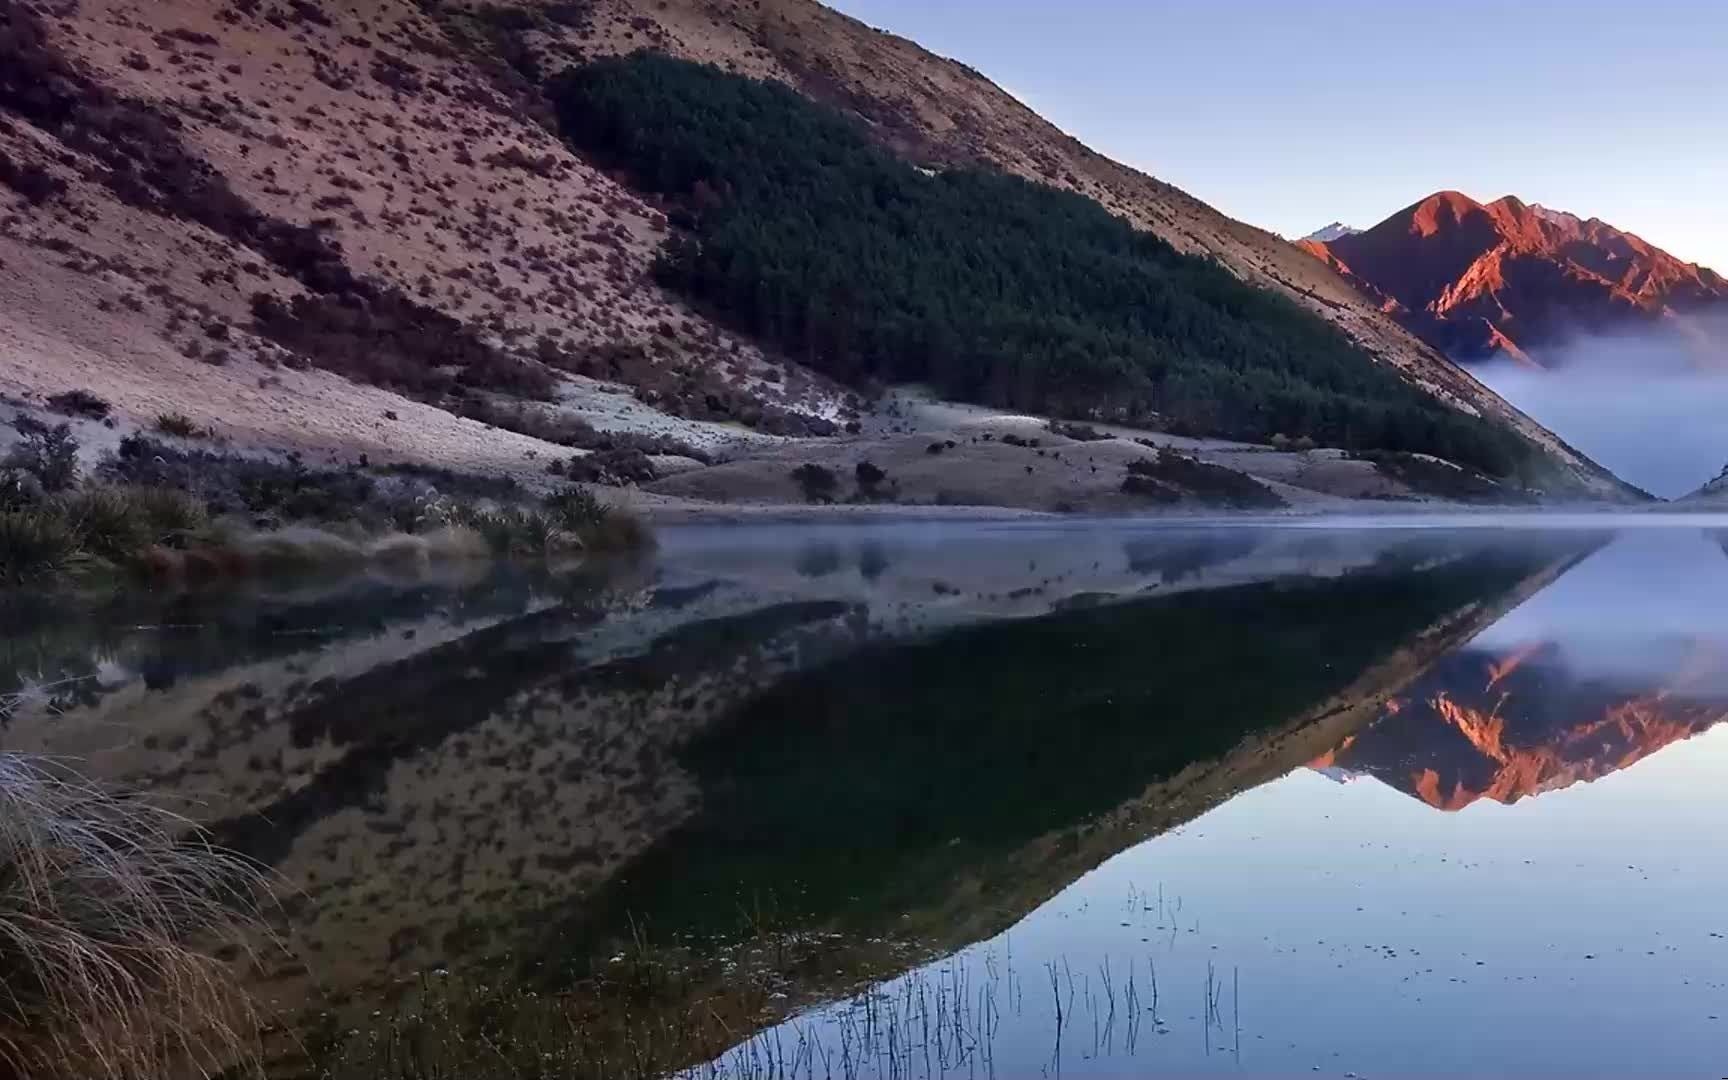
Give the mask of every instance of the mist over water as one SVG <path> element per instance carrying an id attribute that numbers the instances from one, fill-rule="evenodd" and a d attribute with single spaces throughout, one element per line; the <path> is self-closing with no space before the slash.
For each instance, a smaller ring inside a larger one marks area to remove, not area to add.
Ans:
<path id="1" fill-rule="evenodd" d="M 1728 457 L 1728 368 L 1724 349 L 1700 344 L 1705 340 L 1728 340 L 1727 323 L 1696 341 L 1683 341 L 1672 335 L 1591 337 L 1541 357 L 1548 370 L 1535 370 L 1509 361 L 1473 366 L 1470 372 L 1521 410 L 1626 481 L 1664 499 L 1684 496 L 1719 475 Z"/>

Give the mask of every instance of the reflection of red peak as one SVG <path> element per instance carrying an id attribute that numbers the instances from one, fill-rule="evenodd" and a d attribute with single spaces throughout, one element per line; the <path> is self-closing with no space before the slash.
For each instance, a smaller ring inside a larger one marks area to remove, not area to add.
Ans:
<path id="1" fill-rule="evenodd" d="M 1587 782 L 1629 766 L 1667 746 L 1695 734 L 1723 717 L 1720 706 L 1678 706 L 1653 698 L 1636 699 L 1609 706 L 1601 716 L 1583 721 L 1562 733 L 1555 743 L 1525 747 L 1506 745 L 1504 720 L 1500 716 L 1463 707 L 1441 695 L 1431 703 L 1437 715 L 1456 728 L 1479 753 L 1495 765 L 1490 782 L 1473 789 L 1459 781 L 1446 793 L 1440 791 L 1438 774 L 1428 768 L 1412 778 L 1421 798 L 1440 809 L 1457 810 L 1483 797 L 1503 804 L 1582 781 Z"/>
<path id="2" fill-rule="evenodd" d="M 1505 352 L 1522 359 L 1533 348 L 1558 344 L 1575 334 L 1662 324 L 1709 306 L 1728 311 L 1728 282 L 1712 271 L 1681 261 L 1636 236 L 1601 222 L 1523 202 L 1511 194 L 1484 205 L 1456 191 L 1441 191 L 1403 209 L 1365 232 L 1301 244 L 1350 280 L 1360 290 L 1441 349 L 1465 359 Z"/>
<path id="3" fill-rule="evenodd" d="M 1317 760 L 1315 765 L 1369 773 L 1441 810 L 1458 810 L 1482 798 L 1503 803 L 1593 780 L 1628 767 L 1663 748 L 1705 730 L 1728 715 L 1728 704 L 1714 700 L 1692 700 L 1682 696 L 1707 662 L 1720 658 L 1694 647 L 1676 652 L 1674 668 L 1658 687 L 1635 691 L 1616 690 L 1573 674 L 1553 645 L 1542 642 L 1497 654 L 1466 650 L 1438 664 L 1400 703 L 1390 703 L 1375 723 Z"/>
<path id="4" fill-rule="evenodd" d="M 1515 649 L 1500 659 L 1489 664 L 1489 678 L 1484 689 L 1489 692 L 1502 680 L 1513 673 L 1527 660 L 1539 654 L 1547 648 L 1547 644 L 1538 642 L 1526 645 Z"/>

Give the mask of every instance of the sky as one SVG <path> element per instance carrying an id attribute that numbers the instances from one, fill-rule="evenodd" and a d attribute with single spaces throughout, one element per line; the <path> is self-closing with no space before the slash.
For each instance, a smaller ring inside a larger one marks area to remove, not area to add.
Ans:
<path id="1" fill-rule="evenodd" d="M 1710 0 L 1538 0 L 1425 4 L 1394 0 L 826 0 L 841 11 L 971 65 L 1092 148 L 1168 181 L 1230 215 L 1294 239 L 1336 219 L 1363 228 L 1439 189 L 1457 189 L 1485 202 L 1506 194 L 1626 228 L 1686 260 L 1728 271 L 1728 5 Z"/>

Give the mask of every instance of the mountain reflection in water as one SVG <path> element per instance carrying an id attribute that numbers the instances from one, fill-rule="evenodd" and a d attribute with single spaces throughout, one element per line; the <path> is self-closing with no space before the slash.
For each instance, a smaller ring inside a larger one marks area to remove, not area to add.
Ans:
<path id="1" fill-rule="evenodd" d="M 1081 857 L 1064 866 L 1061 842 L 1016 865 L 1029 880 L 1052 871 L 1062 886 L 1020 909 L 1001 931 L 957 941 L 947 955 L 861 994 L 809 1009 L 713 1063 L 730 1076 L 753 1056 L 773 1062 L 847 1049 L 858 1076 L 1133 1076 L 1153 1073 L 1277 1075 L 1720 1075 L 1728 1001 L 1728 930 L 1718 904 L 1728 873 L 1709 839 L 1727 828 L 1728 739 L 1708 730 L 1721 714 L 1728 563 L 1714 537 L 1696 530 L 1633 531 L 1547 573 L 1534 573 L 1440 651 L 1335 708 L 1270 740 L 1252 735 L 1210 766 L 1219 798 L 1184 800 L 1170 782 L 1150 784 L 1144 798 L 1071 834 Z M 1319 739 L 1327 748 L 1307 759 L 1334 778 L 1366 773 L 1387 782 L 1337 784 L 1288 760 Z M 1409 794 L 1462 811 L 1442 815 Z"/>
<path id="2" fill-rule="evenodd" d="M 1503 803 L 1597 779 L 1708 729 L 1728 715 L 1728 627 L 1720 614 L 1728 610 L 1728 567 L 1718 543 L 1699 533 L 1630 534 L 1595 555 L 1467 646 L 1439 662 L 1407 691 L 1389 700 L 1374 721 L 1313 762 L 1314 767 L 1340 780 L 1369 775 L 1442 810 L 1457 810 L 1484 798 Z"/>
<path id="3" fill-rule="evenodd" d="M 282 1009 L 346 1000 L 362 1011 L 427 969 L 489 963 L 560 988 L 583 980 L 640 933 L 720 951 L 760 912 L 830 950 L 824 963 L 786 972 L 777 1006 L 736 1033 L 742 1053 L 851 1039 L 858 1008 L 991 990 L 991 1023 L 942 1033 L 932 1069 L 883 1058 L 855 1075 L 1135 1075 L 1152 1061 L 1179 1071 L 1454 1073 L 1494 1058 L 1512 1072 L 1697 1071 L 1725 1014 L 1712 894 L 1728 872 L 1680 840 L 1728 823 L 1709 777 L 1728 745 L 1703 733 L 1727 710 L 1728 555 L 1700 529 L 1367 528 L 1146 526 L 1066 521 L 1051 525 L 681 529 L 650 563 L 267 587 L 234 594 L 133 595 L 0 608 L 16 706 L 0 733 L 5 748 L 73 755 L 100 777 L 192 800 L 220 838 L 268 862 L 297 888 L 286 906 L 294 953 L 262 976 Z M 1606 1033 L 1634 1021 L 1665 1038 L 1633 1053 Z M 853 954 L 869 954 L 878 997 L 855 997 Z M 1468 1054 L 1443 1032 L 1476 1032 Z"/>

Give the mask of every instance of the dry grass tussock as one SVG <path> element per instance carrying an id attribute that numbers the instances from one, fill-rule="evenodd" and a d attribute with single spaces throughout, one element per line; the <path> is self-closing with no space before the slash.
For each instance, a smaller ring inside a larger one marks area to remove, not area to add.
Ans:
<path id="1" fill-rule="evenodd" d="M 265 873 L 237 855 L 213 847 L 186 819 L 142 799 L 96 787 L 59 763 L 13 754 L 0 754 L 0 1077 L 124 1080 L 171 1075 L 213 1075 L 254 1060 L 255 1014 L 234 967 L 216 954 L 247 949 L 262 921 L 260 906 L 268 891 Z"/>

